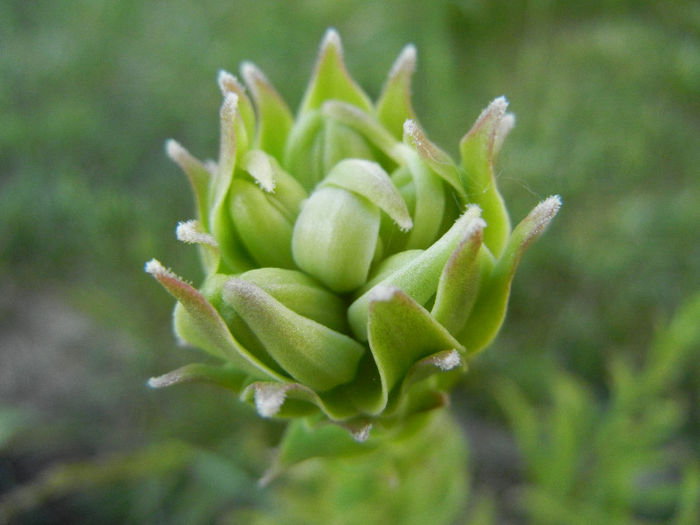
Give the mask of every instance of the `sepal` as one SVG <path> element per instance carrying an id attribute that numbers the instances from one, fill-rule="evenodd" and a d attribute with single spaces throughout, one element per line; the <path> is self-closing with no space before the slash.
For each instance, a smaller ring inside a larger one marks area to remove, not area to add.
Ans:
<path id="1" fill-rule="evenodd" d="M 497 136 L 504 137 L 507 124 L 513 121 L 509 118 L 503 123 L 508 101 L 503 97 L 498 97 L 482 113 L 473 127 L 461 140 L 460 148 L 463 177 L 462 182 L 470 201 L 480 205 L 488 227 L 484 233 L 484 243 L 497 258 L 504 250 L 510 231 L 510 220 L 503 200 L 497 188 L 494 170 L 494 159 Z"/>
<path id="2" fill-rule="evenodd" d="M 474 354 L 487 346 L 495 337 L 499 331 L 505 317 L 511 285 L 518 263 L 524 251 L 534 239 L 542 233 L 551 220 L 557 213 L 561 205 L 560 196 L 552 196 L 538 204 L 530 213 L 514 230 L 502 255 L 496 262 L 492 271 L 481 287 L 471 315 L 457 337 L 470 354 Z"/>
<path id="3" fill-rule="evenodd" d="M 416 50 L 414 46 L 409 44 L 403 49 L 393 65 L 390 71 L 376 105 L 376 113 L 380 122 L 396 139 L 401 138 L 403 131 L 403 123 L 408 119 L 416 119 L 411 101 L 411 79 L 416 67 Z"/>
<path id="4" fill-rule="evenodd" d="M 216 356 L 229 361 L 234 367 L 255 378 L 261 379 L 286 380 L 284 377 L 273 371 L 260 362 L 253 356 L 234 339 L 221 316 L 199 291 L 162 266 L 157 260 L 153 259 L 146 264 L 145 271 L 150 274 L 176 299 L 181 307 L 182 316 L 179 323 L 175 317 L 177 333 L 182 339 L 203 349 Z"/>
<path id="5" fill-rule="evenodd" d="M 257 111 L 258 121 L 257 133 L 255 137 L 255 147 L 265 151 L 269 153 L 278 159 L 282 159 L 286 140 L 293 123 L 293 116 L 287 105 L 267 79 L 265 75 L 253 64 L 249 62 L 244 62 L 241 67 L 241 74 L 253 97 Z"/>
<path id="6" fill-rule="evenodd" d="M 484 221 L 479 217 L 480 211 L 478 207 L 472 205 L 445 234 L 429 248 L 390 274 L 374 287 L 366 292 L 351 304 L 348 310 L 348 318 L 354 334 L 360 340 L 367 340 L 368 311 L 375 296 L 376 287 L 395 287 L 400 289 L 420 304 L 424 304 L 436 293 L 443 269 L 449 258 L 463 240 L 469 239 L 475 231 L 483 229 Z"/>
<path id="7" fill-rule="evenodd" d="M 323 392 L 341 384 L 349 382 L 355 377 L 358 361 L 365 352 L 364 346 L 344 335 L 290 310 L 259 287 L 243 279 L 233 278 L 226 282 L 223 289 L 223 300 L 234 308 L 238 314 L 257 337 L 270 355 L 290 376 L 318 392 Z"/>
<path id="8" fill-rule="evenodd" d="M 372 103 L 368 97 L 349 75 L 343 60 L 343 52 L 340 37 L 334 29 L 329 29 L 323 39 L 312 79 L 304 96 L 301 106 L 300 114 L 320 108 L 324 101 L 333 99 L 348 102 L 367 111 L 372 111 Z"/>

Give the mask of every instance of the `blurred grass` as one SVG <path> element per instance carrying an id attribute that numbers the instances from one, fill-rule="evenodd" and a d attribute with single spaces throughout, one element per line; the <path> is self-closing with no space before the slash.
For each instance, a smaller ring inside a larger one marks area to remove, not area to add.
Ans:
<path id="1" fill-rule="evenodd" d="M 177 436 L 215 449 L 249 420 L 249 413 L 201 386 L 154 394 L 143 387 L 146 378 L 187 360 L 184 351 L 176 353 L 169 327 L 170 301 L 140 269 L 154 255 L 194 281 L 199 272 L 194 251 L 173 241 L 175 222 L 193 215 L 187 182 L 162 153 L 163 140 L 173 136 L 201 158 L 216 154 L 219 93 L 214 81 L 219 67 L 235 72 L 242 59 L 254 59 L 294 108 L 300 99 L 322 34 L 329 25 L 341 31 L 351 74 L 375 97 L 392 62 L 405 42 L 415 42 L 419 55 L 413 100 L 420 119 L 435 141 L 455 153 L 457 142 L 489 100 L 505 93 L 519 120 L 499 163 L 499 181 L 516 221 L 542 197 L 560 192 L 565 207 L 546 236 L 529 251 L 516 278 L 508 322 L 497 342 L 476 362 L 461 394 L 470 417 L 500 422 L 495 400 L 486 390 L 496 377 L 513 379 L 534 399 L 547 399 L 548 379 L 561 367 L 588 383 L 597 395 L 607 396 L 607 368 L 614 355 L 641 362 L 658 326 L 668 320 L 684 298 L 700 288 L 700 147 L 700 7 L 696 2 L 515 0 L 286 2 L 242 0 L 225 2 L 66 0 L 29 2 L 6 0 L 0 4 L 0 280 L 2 291 L 0 364 L 16 386 L 0 386 L 1 403 L 33 413 L 27 420 L 63 429 L 56 439 L 9 439 L 6 462 L 0 463 L 0 491 L 26 480 L 54 459 L 79 457 Z M 690 360 L 676 387 L 694 408 L 681 432 L 686 443 L 698 443 L 700 360 Z M 52 309 L 64 309 L 89 324 L 60 342 L 31 328 L 55 326 L 44 319 Z M 66 400 L 59 409 L 38 401 L 34 380 L 43 383 L 45 400 L 59 389 Z M 81 362 L 67 386 L 61 370 L 74 370 L 60 358 Z M 34 367 L 34 378 L 26 377 L 17 363 Z M 26 360 L 8 358 L 21 350 Z"/>

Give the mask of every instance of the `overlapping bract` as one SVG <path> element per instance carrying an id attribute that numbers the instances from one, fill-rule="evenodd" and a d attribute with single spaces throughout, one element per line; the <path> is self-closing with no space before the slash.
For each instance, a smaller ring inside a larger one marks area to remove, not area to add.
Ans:
<path id="1" fill-rule="evenodd" d="M 145 268 L 178 300 L 173 317 L 177 336 L 222 360 L 220 365 L 196 363 L 151 380 L 155 387 L 186 381 L 209 381 L 229 388 L 256 407 L 261 416 L 290 417 L 316 415 L 348 427 L 361 440 L 374 422 L 388 429 L 412 415 L 444 405 L 450 385 L 464 372 L 468 358 L 489 344 L 502 324 L 514 272 L 524 248 L 544 229 L 561 205 L 558 196 L 541 202 L 513 231 L 494 179 L 493 162 L 513 122 L 504 97 L 492 101 L 460 143 L 461 162 L 457 164 L 427 138 L 415 119 L 410 99 L 410 83 L 415 64 L 415 49 L 408 45 L 394 64 L 377 103 L 373 103 L 346 72 L 339 35 L 330 29 L 323 41 L 315 71 L 296 118 L 262 73 L 250 63 L 243 64 L 241 73 L 252 99 L 233 75 L 223 72 L 218 77 L 224 100 L 221 110 L 221 140 L 218 162 L 201 163 L 172 140 L 166 150 L 188 175 L 195 197 L 198 218 L 178 225 L 178 239 L 199 244 L 207 277 L 198 290 L 153 260 Z"/>

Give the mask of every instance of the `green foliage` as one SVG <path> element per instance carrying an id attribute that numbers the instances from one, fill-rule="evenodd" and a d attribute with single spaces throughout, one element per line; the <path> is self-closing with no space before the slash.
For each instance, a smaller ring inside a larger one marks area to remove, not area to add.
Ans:
<path id="1" fill-rule="evenodd" d="M 688 398 L 677 393 L 686 371 L 700 356 L 700 294 L 696 294 L 681 308 L 668 327 L 660 331 L 640 366 L 616 356 L 610 359 L 609 393 L 604 400 L 599 399 L 588 385 L 571 375 L 561 372 L 549 375 L 547 385 L 552 403 L 543 407 L 533 404 L 514 383 L 503 382 L 495 389 L 502 407 L 510 421 L 524 458 L 528 483 L 522 488 L 521 501 L 526 513 L 535 524 L 613 523 L 620 524 L 657 523 L 692 524 L 700 520 L 700 469 L 695 442 L 681 436 L 682 428 L 689 424 Z"/>

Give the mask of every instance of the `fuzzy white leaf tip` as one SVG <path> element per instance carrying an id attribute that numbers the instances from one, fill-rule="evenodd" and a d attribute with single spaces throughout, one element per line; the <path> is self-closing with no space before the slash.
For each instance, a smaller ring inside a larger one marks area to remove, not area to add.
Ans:
<path id="1" fill-rule="evenodd" d="M 150 388 L 163 388 L 168 387 L 181 381 L 182 377 L 177 371 L 175 371 L 156 377 L 151 377 L 147 383 Z"/>
<path id="2" fill-rule="evenodd" d="M 407 119 L 404 123 L 403 128 L 405 134 L 411 136 L 412 139 L 418 143 L 420 143 L 419 134 L 420 129 L 415 121 L 411 119 Z"/>
<path id="3" fill-rule="evenodd" d="M 164 276 L 170 278 L 177 279 L 177 275 L 170 270 L 165 268 L 158 260 L 154 258 L 149 261 L 145 264 L 145 271 L 155 277 Z"/>
<path id="4" fill-rule="evenodd" d="M 167 156 L 172 160 L 178 164 L 182 164 L 183 160 L 190 156 L 189 152 L 180 144 L 176 140 L 172 139 L 168 139 L 165 144 L 165 148 Z"/>
<path id="5" fill-rule="evenodd" d="M 461 365 L 462 361 L 460 355 L 456 350 L 452 350 L 446 354 L 439 356 L 437 356 L 432 359 L 432 364 L 444 371 L 448 371 Z"/>
<path id="6" fill-rule="evenodd" d="M 409 44 L 404 47 L 394 63 L 390 71 L 389 76 L 391 78 L 395 77 L 404 72 L 410 75 L 415 71 L 417 54 L 415 46 L 413 44 Z"/>
<path id="7" fill-rule="evenodd" d="M 336 29 L 331 27 L 325 33 L 320 47 L 321 49 L 321 54 L 323 54 L 327 48 L 332 47 L 337 49 L 339 54 L 342 55 L 342 45 L 340 36 Z"/>
<path id="8" fill-rule="evenodd" d="M 359 428 L 351 430 L 351 434 L 354 440 L 360 443 L 365 442 L 369 438 L 370 432 L 373 424 L 369 423 Z"/>
<path id="9" fill-rule="evenodd" d="M 286 398 L 286 390 L 283 386 L 263 385 L 256 385 L 254 394 L 255 404 L 258 414 L 262 417 L 272 417 L 278 413 Z"/>
<path id="10" fill-rule="evenodd" d="M 217 76 L 217 82 L 221 91 L 222 95 L 225 96 L 229 93 L 242 93 L 244 90 L 242 86 L 236 77 L 232 74 L 222 69 L 221 69 Z"/>
<path id="11" fill-rule="evenodd" d="M 256 65 L 249 61 L 244 61 L 240 67 L 242 77 L 247 86 L 254 92 L 259 84 L 270 84 L 266 76 Z"/>
<path id="12" fill-rule="evenodd" d="M 500 150 L 505 139 L 515 125 L 515 115 L 512 113 L 505 113 L 501 119 L 496 129 L 494 137 L 494 148 L 496 152 L 500 151 Z"/>
<path id="13" fill-rule="evenodd" d="M 179 241 L 191 244 L 203 244 L 218 248 L 218 244 L 215 238 L 210 234 L 203 231 L 200 223 L 196 220 L 190 220 L 185 222 L 179 222 L 176 228 L 176 236 Z"/>
<path id="14" fill-rule="evenodd" d="M 560 195 L 554 195 L 539 203 L 531 212 L 527 218 L 535 224 L 531 231 L 530 237 L 534 237 L 538 235 L 543 231 L 560 209 L 562 203 Z"/>

